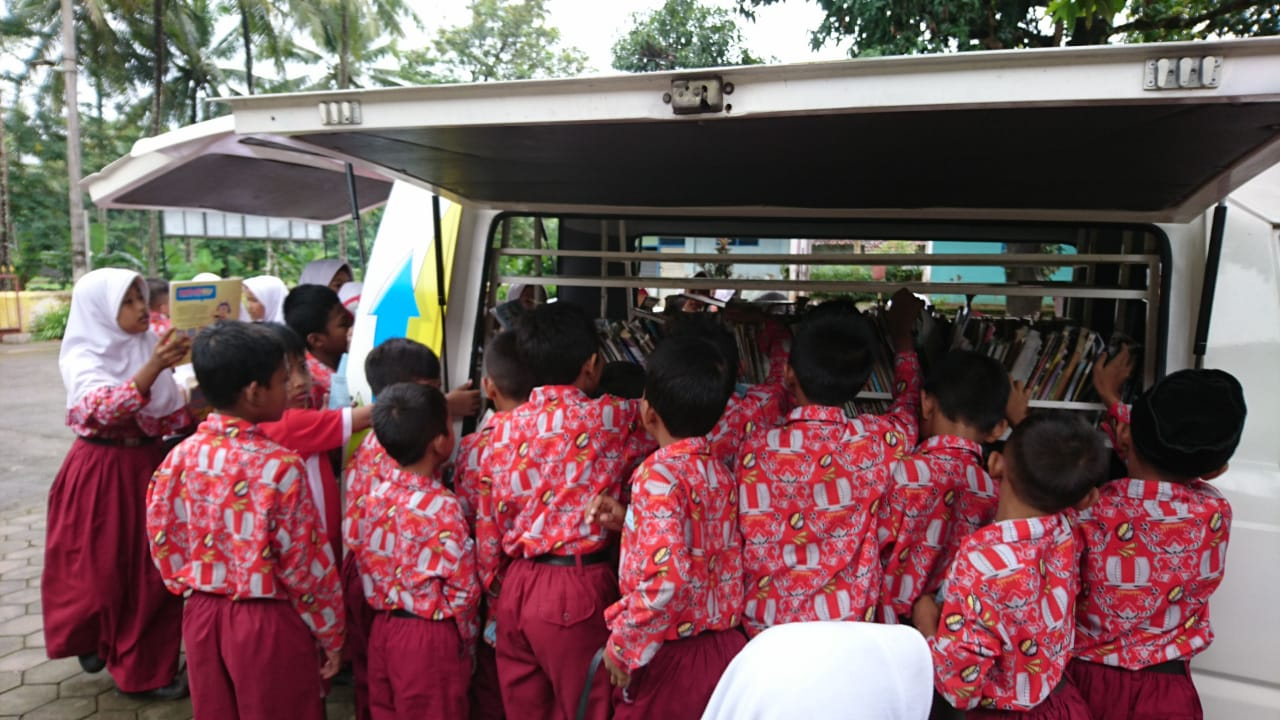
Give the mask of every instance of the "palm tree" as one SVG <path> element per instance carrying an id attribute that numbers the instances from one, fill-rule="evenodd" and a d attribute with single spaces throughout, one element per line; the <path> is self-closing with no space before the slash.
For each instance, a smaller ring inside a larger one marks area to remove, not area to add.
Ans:
<path id="1" fill-rule="evenodd" d="M 325 88 L 346 89 L 355 86 L 401 84 L 397 70 L 373 68 L 374 62 L 396 55 L 395 40 L 404 37 L 404 24 L 409 21 L 420 27 L 422 22 L 404 0 L 298 0 L 292 9 L 301 29 L 307 30 L 323 58 L 333 58 L 333 64 L 316 85 L 316 89 Z"/>

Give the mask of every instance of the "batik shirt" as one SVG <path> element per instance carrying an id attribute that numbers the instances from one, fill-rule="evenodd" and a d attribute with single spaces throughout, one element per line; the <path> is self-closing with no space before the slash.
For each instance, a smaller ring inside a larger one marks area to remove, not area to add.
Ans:
<path id="1" fill-rule="evenodd" d="M 336 557 L 340 557 L 342 548 L 342 525 L 343 510 L 340 500 L 340 490 L 327 454 L 342 447 L 351 436 L 351 409 L 321 410 L 289 408 L 285 411 L 279 421 L 260 423 L 259 428 L 274 441 L 297 453 L 303 458 L 309 488 Z"/>
<path id="2" fill-rule="evenodd" d="M 947 579 L 937 635 L 931 638 L 936 688 L 956 709 L 1029 710 L 1048 698 L 1060 681 L 1070 658 L 1074 630 L 1073 611 L 1079 584 L 1076 544 L 1067 517 L 1059 515 L 996 522 L 972 534 L 962 543 Z"/>
<path id="3" fill-rule="evenodd" d="M 494 421 L 487 464 L 494 481 L 490 498 L 481 498 L 476 527 L 480 573 L 486 587 L 492 588 L 503 554 L 515 558 L 533 558 L 548 554 L 565 556 L 590 554 L 605 548 L 607 533 L 603 527 L 585 521 L 586 510 L 593 499 L 603 493 L 619 498 L 623 481 L 638 462 L 657 446 L 639 422 L 640 400 L 625 400 L 607 395 L 593 401 L 575 386 L 543 386 L 534 389 L 528 402 Z"/>
<path id="4" fill-rule="evenodd" d="M 165 314 L 154 311 L 150 313 L 149 326 L 150 331 L 155 334 L 158 338 L 162 339 L 167 332 L 172 328 L 172 320 Z"/>
<path id="5" fill-rule="evenodd" d="M 752 636 L 773 625 L 814 620 L 870 620 L 875 616 L 883 579 L 880 557 L 878 508 L 893 487 L 892 462 L 901 458 L 916 441 L 919 392 L 919 367 L 914 353 L 898 354 L 895 365 L 897 389 L 894 407 L 884 416 L 865 415 L 849 420 L 841 408 L 813 405 L 795 408 L 780 427 L 758 430 L 743 446 L 736 477 L 739 489 L 739 521 L 743 536 L 747 599 L 744 611 L 744 625 Z"/>
<path id="6" fill-rule="evenodd" d="M 124 384 L 112 387 L 100 387 L 84 394 L 74 406 L 68 410 L 66 423 L 77 436 L 114 440 L 124 440 L 160 437 L 174 433 L 190 425 L 190 417 L 186 409 L 182 408 L 167 416 L 161 418 L 145 415 L 141 411 L 148 403 L 149 397 L 141 393 L 131 379 Z"/>
<path id="7" fill-rule="evenodd" d="M 176 595 L 191 590 L 229 597 L 233 600 L 262 599 L 288 600 L 326 651 L 338 651 L 342 645 L 345 619 L 338 573 L 315 506 L 305 488 L 305 466 L 296 454 L 274 443 L 252 423 L 214 412 L 200 425 L 195 434 L 174 448 L 154 476 L 147 494 L 147 526 L 152 554 L 167 588 Z"/>
<path id="8" fill-rule="evenodd" d="M 708 436 L 712 454 L 726 466 L 732 469 L 737 467 L 741 445 L 758 428 L 776 426 L 790 409 L 791 402 L 782 381 L 789 358 L 783 339 L 784 331 L 775 323 L 768 323 L 760 338 L 760 344 L 767 354 L 770 371 L 764 383 L 750 386 L 743 395 L 732 394 L 720 420 Z"/>
<path id="9" fill-rule="evenodd" d="M 481 495 L 490 496 L 493 480 L 492 476 L 486 472 L 485 459 L 487 455 L 492 433 L 493 424 L 498 416 L 494 415 L 480 428 L 462 438 L 458 443 L 454 464 L 453 486 L 469 528 L 474 529 L 477 509 L 479 508 Z"/>
<path id="10" fill-rule="evenodd" d="M 922 443 L 914 454 L 895 464 L 893 470 L 895 485 L 885 509 L 885 570 L 883 597 L 887 621 L 896 616 L 910 617 L 912 606 L 917 598 L 937 591 L 963 539 L 993 519 L 997 502 L 997 484 L 983 469 L 981 444 L 960 437 L 944 435 L 930 437 Z"/>
<path id="11" fill-rule="evenodd" d="M 429 478 L 401 469 L 375 482 L 362 504 L 349 506 L 345 524 L 347 545 L 357 558 L 366 601 L 376 610 L 403 610 L 430 620 L 453 619 L 465 646 L 471 647 L 479 633 L 478 614 L 480 587 L 475 568 L 474 547 L 457 498 L 436 478 Z M 368 531 L 367 535 L 357 531 L 363 525 Z"/>
<path id="12" fill-rule="evenodd" d="M 312 380 L 311 397 L 311 409 L 324 409 L 328 407 L 328 397 L 330 393 L 332 382 L 333 370 L 326 365 L 309 352 L 306 355 L 306 364 Z"/>
<path id="13" fill-rule="evenodd" d="M 353 506 L 362 506 L 371 489 L 375 484 L 399 471 L 399 466 L 385 451 L 377 439 L 375 433 L 369 432 L 350 459 L 345 476 L 344 519 L 353 517 Z M 368 533 L 367 523 L 361 520 L 354 529 L 344 529 L 344 533 L 358 532 L 360 537 L 367 537 Z M 364 517 L 356 513 L 355 517 Z"/>
<path id="14" fill-rule="evenodd" d="M 704 632 L 730 629 L 738 625 L 743 602 L 741 540 L 737 524 L 736 488 L 730 469 L 715 459 L 705 437 L 679 440 L 648 457 L 633 474 L 631 498 L 623 533 L 619 580 L 621 599 L 606 610 L 605 618 L 612 632 L 606 650 L 619 666 L 633 670 L 649 663 L 665 641 L 691 637 Z"/>

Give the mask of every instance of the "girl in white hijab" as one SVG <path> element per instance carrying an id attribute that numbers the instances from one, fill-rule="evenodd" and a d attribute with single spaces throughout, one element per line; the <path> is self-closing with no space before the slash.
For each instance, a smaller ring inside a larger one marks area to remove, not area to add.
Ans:
<path id="1" fill-rule="evenodd" d="M 775 626 L 756 636 L 726 669 L 706 709 L 702 720 L 925 720 L 929 716 L 933 693 L 932 659 L 924 637 L 912 627 L 855 622 L 807 622 Z"/>
<path id="2" fill-rule="evenodd" d="M 337 259 L 323 259 L 310 262 L 303 270 L 300 277 L 299 285 L 305 285 L 310 284 L 328 286 L 335 292 L 339 291 L 344 284 L 354 279 L 350 266 L 344 261 Z"/>
<path id="3" fill-rule="evenodd" d="M 285 323 L 283 308 L 288 289 L 284 282 L 276 276 L 264 275 L 250 278 L 244 281 L 244 305 L 251 321 L 281 323 Z"/>
<path id="4" fill-rule="evenodd" d="M 150 558 L 145 523 L 145 497 L 150 478 L 166 453 L 160 438 L 190 424 L 182 397 L 170 368 L 188 352 L 189 340 L 172 330 L 159 342 L 149 330 L 148 286 L 135 271 L 102 268 L 85 275 L 74 287 L 69 319 L 58 362 L 67 392 L 67 422 L 79 439 L 73 444 L 50 490 L 44 570 L 41 586 L 44 631 L 49 658 L 77 656 L 87 673 L 107 669 L 122 693 L 145 693 L 154 698 L 174 698 L 186 695 L 186 677 L 178 674 L 182 599 L 167 592 Z"/>

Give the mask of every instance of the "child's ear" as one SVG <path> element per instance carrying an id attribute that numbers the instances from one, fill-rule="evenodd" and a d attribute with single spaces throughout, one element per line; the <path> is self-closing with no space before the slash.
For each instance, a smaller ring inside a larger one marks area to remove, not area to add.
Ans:
<path id="1" fill-rule="evenodd" d="M 988 444 L 998 441 L 1007 431 L 1009 427 L 1008 421 L 1003 419 L 984 437 L 984 442 Z"/>
<path id="2" fill-rule="evenodd" d="M 580 370 L 579 377 L 586 389 L 593 390 L 597 388 L 603 371 L 603 363 L 599 354 L 594 352 L 584 363 Z"/>
<path id="3" fill-rule="evenodd" d="M 784 372 L 784 386 L 793 396 L 799 388 L 798 381 L 794 369 L 790 363 L 788 363 Z"/>
<path id="4" fill-rule="evenodd" d="M 1115 449 L 1121 458 L 1129 458 L 1132 448 L 1132 438 L 1130 425 L 1126 423 L 1117 423 L 1115 429 L 1114 435 L 1117 446 Z"/>
<path id="5" fill-rule="evenodd" d="M 1003 480 L 1005 472 L 1005 463 L 1002 451 L 991 452 L 988 458 L 987 465 L 988 474 L 995 479 Z"/>
<path id="6" fill-rule="evenodd" d="M 932 419 L 936 411 L 936 400 L 931 394 L 923 390 L 920 391 L 921 413 L 921 419 L 927 421 Z"/>
<path id="7" fill-rule="evenodd" d="M 443 458 L 447 458 L 452 452 L 453 437 L 452 436 L 452 427 L 451 424 L 447 426 L 446 432 L 436 436 L 429 445 L 429 449 L 438 457 Z"/>
<path id="8" fill-rule="evenodd" d="M 647 400 L 641 397 L 641 421 L 645 428 L 652 434 L 654 434 L 654 430 L 661 426 L 661 420 L 657 413 Z"/>
<path id="9" fill-rule="evenodd" d="M 1217 478 L 1224 474 L 1229 468 L 1229 463 L 1228 463 L 1215 470 L 1201 476 L 1201 479 L 1205 481 L 1209 481 Z"/>
<path id="10" fill-rule="evenodd" d="M 495 384 L 489 376 L 486 375 L 481 377 L 481 389 L 484 396 L 490 399 L 495 399 L 500 392 Z"/>
<path id="11" fill-rule="evenodd" d="M 325 343 L 327 337 L 326 333 L 314 332 L 308 334 L 305 339 L 308 351 L 321 346 Z"/>
<path id="12" fill-rule="evenodd" d="M 1096 504 L 1100 496 L 1100 491 L 1095 487 L 1089 490 L 1085 497 L 1075 504 L 1074 508 L 1079 511 L 1084 511 Z"/>
<path id="13" fill-rule="evenodd" d="M 256 408 L 260 406 L 264 395 L 264 386 L 255 380 L 242 390 L 244 400 L 251 407 Z"/>

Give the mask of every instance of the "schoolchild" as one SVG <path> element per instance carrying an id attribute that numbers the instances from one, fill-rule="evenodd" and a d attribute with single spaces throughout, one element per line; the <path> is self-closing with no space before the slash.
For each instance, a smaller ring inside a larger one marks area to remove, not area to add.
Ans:
<path id="1" fill-rule="evenodd" d="M 163 338 L 172 326 L 169 314 L 169 282 L 160 278 L 148 278 L 146 281 L 148 289 L 149 303 L 149 329 L 159 338 Z"/>
<path id="2" fill-rule="evenodd" d="M 323 718 L 322 680 L 337 672 L 344 628 L 340 582 L 334 557 L 321 529 L 321 520 L 306 486 L 306 468 L 299 455 L 271 441 L 257 424 L 279 419 L 287 405 L 287 370 L 283 347 L 269 329 L 257 325 L 228 320 L 202 330 L 193 343 L 192 356 L 197 380 L 214 410 L 191 437 L 179 444 L 156 472 L 147 496 L 147 529 L 153 556 L 168 589 L 176 595 L 191 592 L 184 611 L 182 636 L 190 671 L 193 710 L 196 718 Z"/>
<path id="3" fill-rule="evenodd" d="M 641 462 L 631 479 L 632 490 L 623 531 L 619 579 L 621 598 L 604 612 L 610 632 L 603 659 L 614 685 L 615 719 L 663 717 L 672 720 L 700 718 L 725 668 L 747 643 L 739 627 L 742 607 L 742 541 L 737 524 L 736 486 L 731 469 L 717 460 L 706 436 L 720 419 L 731 391 L 725 380 L 731 374 L 719 351 L 706 340 L 689 337 L 665 338 L 648 359 L 641 418 L 660 449 Z"/>
<path id="4" fill-rule="evenodd" d="M 190 348 L 189 340 L 171 331 L 158 340 L 149 333 L 148 287 L 137 273 L 120 269 L 99 269 L 86 274 L 73 288 L 70 315 L 58 359 L 66 391 L 66 421 L 76 437 L 50 489 L 41 600 L 46 651 L 50 658 L 78 656 L 84 670 L 91 673 L 107 668 L 120 691 L 149 693 L 159 699 L 185 696 L 186 680 L 179 672 L 182 601 L 167 592 L 146 548 L 146 495 L 149 479 L 166 454 L 160 439 L 190 425 L 189 414 L 170 370 Z"/>
<path id="5" fill-rule="evenodd" d="M 894 296 L 888 320 L 896 352 L 894 402 L 887 414 L 846 417 L 844 406 L 855 398 L 871 373 L 879 340 L 871 324 L 848 302 L 827 303 L 810 312 L 796 331 L 785 379 L 798 404 L 776 428 L 759 428 L 743 445 L 736 473 L 740 506 L 739 522 L 745 542 L 746 603 L 743 623 L 751 636 L 777 624 L 818 620 L 872 620 L 878 608 L 882 582 L 877 511 L 894 485 L 890 464 L 914 446 L 917 437 L 920 372 L 910 329 L 923 304 L 904 289 Z"/>
<path id="6" fill-rule="evenodd" d="M 1079 417 L 1062 414 L 1033 414 L 1015 428 L 1002 451 L 991 454 L 990 473 L 1001 481 L 995 522 L 964 538 L 945 580 L 941 605 L 930 595 L 917 600 L 913 616 L 916 627 L 930 637 L 936 690 L 956 709 L 966 711 L 966 718 L 1040 718 L 1046 720 L 1089 720 L 1089 710 L 1066 673 L 1075 631 L 1074 607 L 1080 586 L 1077 545 L 1067 511 L 1088 499 L 1096 483 L 1105 477 L 1108 462 L 1101 436 Z"/>
<path id="7" fill-rule="evenodd" d="M 937 592 L 962 539 L 991 522 L 996 510 L 998 486 L 984 468 L 983 445 L 1000 439 L 1011 420 L 1016 424 L 1026 414 L 1027 396 L 1020 382 L 1015 389 L 1002 366 L 994 359 L 973 351 L 954 350 L 941 356 L 926 379 L 921 396 L 921 436 L 925 438 L 912 454 L 894 465 L 895 487 L 883 506 L 885 571 L 882 597 L 886 622 L 909 618 L 916 598 Z"/>
<path id="8" fill-rule="evenodd" d="M 372 717 L 376 720 L 454 720 L 467 717 L 468 695 L 474 644 L 479 633 L 480 586 L 475 569 L 474 546 L 458 500 L 442 483 L 442 471 L 454 448 L 453 434 L 443 395 L 434 387 L 404 382 L 381 390 L 373 413 L 374 434 L 397 468 L 375 481 L 363 503 L 349 507 L 347 541 L 352 553 L 358 558 L 366 599 L 376 613 L 368 641 L 368 679 Z M 364 526 L 369 534 L 350 531 Z"/>
<path id="9" fill-rule="evenodd" d="M 476 529 L 481 579 L 491 592 L 506 555 L 510 560 L 496 605 L 496 649 L 504 705 L 530 718 L 573 718 L 587 682 L 586 669 L 609 635 L 602 611 L 618 597 L 617 577 L 610 564 L 609 533 L 598 523 L 584 520 L 592 499 L 603 494 L 618 498 L 624 478 L 655 447 L 640 421 L 640 402 L 607 395 L 592 401 L 587 395 L 597 387 L 602 366 L 594 324 L 581 309 L 565 302 L 537 306 L 519 319 L 517 333 L 521 353 L 532 372 L 535 386 L 528 401 L 496 420 L 488 452 L 492 476 L 506 479 L 493 484 L 490 506 L 477 513 Z M 607 718 L 611 696 L 606 673 L 596 673 L 591 680 L 587 718 Z"/>
<path id="10" fill-rule="evenodd" d="M 1115 425 L 1115 448 L 1127 461 L 1128 477 L 1103 484 L 1098 502 L 1080 515 L 1077 530 L 1083 546 L 1082 573 L 1083 593 L 1077 604 L 1075 648 L 1070 673 L 1097 720 L 1142 717 L 1200 720 L 1204 713 L 1187 664 L 1213 642 L 1208 603 L 1223 579 L 1232 515 L 1230 502 L 1208 482 L 1225 472 L 1243 431 L 1247 410 L 1241 385 L 1232 375 L 1218 370 L 1185 370 L 1163 377 L 1129 407 L 1120 403 L 1120 386 L 1132 366 L 1125 352 L 1111 363 L 1099 362 L 1094 381 Z"/>
<path id="11" fill-rule="evenodd" d="M 333 374 L 349 347 L 349 332 L 353 323 L 353 317 L 342 305 L 335 291 L 319 285 L 301 285 L 290 292 L 284 302 L 285 323 L 304 340 L 307 350 L 307 367 L 312 380 L 311 408 L 322 409 L 327 407 Z"/>
<path id="12" fill-rule="evenodd" d="M 278 277 L 266 275 L 247 278 L 243 283 L 244 300 L 243 304 L 250 320 L 256 322 L 285 323 L 284 303 L 289 291 L 284 282 Z"/>
<path id="13" fill-rule="evenodd" d="M 300 275 L 299 286 L 308 285 L 315 285 L 327 287 L 336 293 L 341 289 L 344 284 L 351 282 L 354 278 L 349 263 L 339 259 L 330 258 L 312 261 L 306 265 Z"/>

